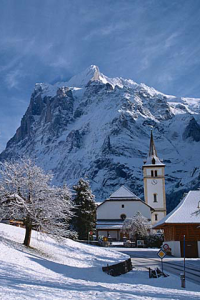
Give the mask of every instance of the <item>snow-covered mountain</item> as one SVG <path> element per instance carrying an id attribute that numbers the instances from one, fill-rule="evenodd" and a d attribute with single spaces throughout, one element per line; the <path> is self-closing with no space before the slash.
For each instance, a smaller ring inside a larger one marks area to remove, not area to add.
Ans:
<path id="1" fill-rule="evenodd" d="M 9 159 L 25 155 L 33 157 L 40 166 L 47 170 L 53 170 L 56 184 L 67 183 L 72 186 L 81 176 L 89 179 L 97 201 L 102 201 L 121 185 L 125 184 L 139 196 L 143 197 L 142 164 L 149 150 L 150 130 L 153 129 L 155 143 L 159 157 L 164 159 L 166 166 L 166 186 L 168 197 L 168 206 L 170 210 L 180 199 L 180 195 L 188 189 L 198 187 L 200 180 L 200 99 L 180 98 L 163 94 L 143 84 L 138 84 L 131 80 L 120 78 L 109 78 L 102 74 L 96 66 L 91 66 L 82 73 L 74 77 L 69 81 L 53 85 L 41 83 L 36 85 L 31 97 L 30 104 L 15 135 L 7 144 L 5 151 L 0 155 L 0 159 Z"/>

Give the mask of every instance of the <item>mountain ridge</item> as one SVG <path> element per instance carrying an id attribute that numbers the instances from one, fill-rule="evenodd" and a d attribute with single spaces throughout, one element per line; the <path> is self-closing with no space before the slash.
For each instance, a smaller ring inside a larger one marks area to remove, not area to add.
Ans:
<path id="1" fill-rule="evenodd" d="M 200 98 L 179 98 L 159 92 L 143 84 L 138 84 L 129 79 L 117 78 L 109 78 L 100 72 L 97 66 L 92 65 L 80 74 L 74 76 L 67 82 L 60 82 L 53 85 L 41 83 L 36 85 L 31 97 L 29 106 L 15 135 L 8 142 L 6 148 L 0 155 L 0 159 L 15 159 L 21 156 L 29 156 L 36 159 L 37 163 L 47 171 L 52 170 L 55 175 L 55 184 L 67 183 L 72 186 L 81 176 L 89 179 L 97 201 L 102 201 L 121 185 L 126 183 L 137 196 L 143 197 L 143 189 L 142 170 L 143 160 L 147 157 L 151 128 L 154 132 L 155 142 L 159 157 L 164 159 L 166 166 L 166 186 L 169 197 L 168 206 L 171 210 L 177 201 L 171 198 L 171 194 L 182 193 L 188 189 L 197 187 L 200 177 L 200 164 L 198 160 L 198 156 L 200 137 Z"/>

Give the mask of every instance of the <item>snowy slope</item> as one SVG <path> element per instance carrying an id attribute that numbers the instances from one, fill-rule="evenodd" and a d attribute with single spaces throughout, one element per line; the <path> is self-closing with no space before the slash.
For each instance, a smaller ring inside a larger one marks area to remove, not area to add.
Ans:
<path id="1" fill-rule="evenodd" d="M 184 300 L 200 298 L 199 286 L 188 282 L 186 290 L 180 289 L 180 278 L 171 275 L 169 278 L 161 278 L 154 280 L 148 278 L 148 272 L 136 270 L 119 277 L 112 277 L 102 272 L 101 266 L 128 258 L 125 254 L 121 254 L 112 250 L 89 246 L 81 244 L 68 240 L 65 242 L 57 242 L 46 236 L 41 236 L 33 231 L 32 246 L 35 248 L 29 249 L 25 248 L 21 243 L 24 235 L 24 229 L 18 228 L 8 225 L 0 224 L 0 247 L 1 251 L 0 260 L 0 299 L 4 300 L 17 299 L 15 300 L 30 299 L 38 300 L 57 299 L 72 299 L 76 300 L 81 299 L 99 299 L 103 300 L 120 299 L 144 299 L 148 300 L 157 299 L 176 299 Z"/>
<path id="2" fill-rule="evenodd" d="M 22 119 L 21 124 L 15 135 L 8 143 L 5 151 L 0 155 L 0 159 L 7 159 L 14 158 L 24 155 L 33 157 L 45 170 L 53 170 L 56 184 L 68 183 L 72 186 L 81 176 L 89 179 L 97 201 L 102 201 L 123 184 L 127 185 L 136 195 L 143 197 L 142 166 L 148 152 L 150 136 L 150 131 L 153 127 L 156 147 L 159 157 L 164 159 L 166 166 L 166 176 L 167 194 L 173 198 L 168 197 L 168 207 L 172 208 L 176 205 L 184 191 L 198 186 L 200 177 L 200 162 L 199 158 L 200 142 L 200 99 L 180 98 L 163 94 L 144 84 L 138 84 L 131 80 L 120 78 L 109 78 L 101 73 L 97 66 L 91 66 L 83 72 L 75 76 L 68 82 L 57 83 L 53 85 L 41 83 L 36 85 L 31 97 L 30 105 Z"/>

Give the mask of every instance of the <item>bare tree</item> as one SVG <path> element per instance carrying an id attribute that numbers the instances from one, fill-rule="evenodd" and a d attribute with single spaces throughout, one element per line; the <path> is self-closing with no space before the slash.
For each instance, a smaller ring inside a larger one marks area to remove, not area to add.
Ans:
<path id="1" fill-rule="evenodd" d="M 126 218 L 122 226 L 122 231 L 123 233 L 127 233 L 132 236 L 137 236 L 135 235 L 142 237 L 149 235 L 149 231 L 151 227 L 150 223 L 147 218 L 146 218 L 139 212 L 137 212 L 135 216 L 132 218 Z"/>
<path id="2" fill-rule="evenodd" d="M 0 215 L 1 219 L 9 219 L 22 220 L 26 230 L 25 232 L 24 245 L 29 246 L 30 244 L 32 228 L 36 228 L 41 231 L 57 236 L 69 236 L 68 223 L 72 215 L 72 206 L 70 192 L 66 186 L 62 188 L 54 187 L 50 185 L 53 176 L 50 174 L 46 174 L 41 168 L 37 166 L 29 159 L 21 159 L 20 161 L 12 163 L 10 162 L 5 162 L 0 164 Z"/>

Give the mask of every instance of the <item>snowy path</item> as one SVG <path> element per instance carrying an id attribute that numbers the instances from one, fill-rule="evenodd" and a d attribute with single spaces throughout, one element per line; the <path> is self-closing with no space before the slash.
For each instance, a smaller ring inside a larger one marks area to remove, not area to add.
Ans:
<path id="1" fill-rule="evenodd" d="M 132 259 L 132 262 L 133 266 L 143 268 L 154 268 L 159 267 L 161 270 L 161 260 L 158 258 L 157 253 L 160 249 L 148 249 L 144 248 L 140 249 L 136 248 L 132 249 L 128 248 L 118 248 L 118 251 L 130 255 Z M 195 283 L 200 285 L 200 259 L 192 259 L 186 258 L 186 263 L 185 261 L 186 269 L 186 280 L 189 280 Z M 183 273 L 183 258 L 179 258 L 167 256 L 163 259 L 163 265 L 164 271 L 169 272 L 180 277 L 180 273 Z"/>
<path id="2" fill-rule="evenodd" d="M 7 225 L 0 224 L 0 299 L 5 300 L 13 299 L 18 300 L 36 299 L 40 300 L 61 299 L 90 299 L 100 299 L 104 300 L 119 299 L 127 300 L 132 299 L 146 300 L 159 299 L 172 299 L 177 300 L 200 299 L 200 293 L 199 286 L 191 283 L 187 285 L 187 290 L 180 289 L 180 283 L 176 276 L 171 276 L 167 278 L 161 278 L 154 280 L 148 278 L 148 272 L 141 270 L 134 270 L 127 274 L 117 277 L 112 277 L 102 272 L 101 267 L 128 258 L 125 254 L 113 250 L 90 246 L 77 243 L 70 240 L 63 242 L 57 242 L 48 237 L 45 238 L 33 232 L 33 237 L 31 242 L 34 249 L 27 249 L 21 244 L 25 230 Z"/>

